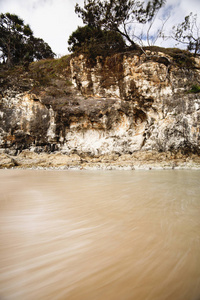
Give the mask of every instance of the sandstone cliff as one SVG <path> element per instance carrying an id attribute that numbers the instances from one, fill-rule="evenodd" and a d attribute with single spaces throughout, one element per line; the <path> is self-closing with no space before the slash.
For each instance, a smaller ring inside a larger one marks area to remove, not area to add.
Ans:
<path id="1" fill-rule="evenodd" d="M 26 149 L 39 153 L 44 152 L 50 153 L 55 152 L 67 155 L 77 155 L 81 157 L 86 156 L 92 158 L 108 155 L 118 157 L 126 155 L 139 157 L 137 153 L 155 153 L 169 153 L 172 155 L 200 156 L 200 93 L 191 93 L 191 87 L 195 84 L 200 86 L 200 58 L 190 58 L 190 65 L 178 63 L 168 53 L 147 51 L 146 54 L 131 53 L 122 55 L 116 55 L 103 61 L 99 58 L 96 63 L 89 63 L 83 56 L 66 58 L 67 63 L 61 72 L 57 72 L 46 84 L 41 84 L 42 79 L 46 76 L 41 66 L 37 70 L 37 78 L 32 77 L 35 66 L 31 66 L 32 73 L 20 73 L 14 81 L 12 74 L 1 79 L 0 122 L 0 152 L 14 156 Z M 52 70 L 48 67 L 44 70 L 50 74 Z"/>

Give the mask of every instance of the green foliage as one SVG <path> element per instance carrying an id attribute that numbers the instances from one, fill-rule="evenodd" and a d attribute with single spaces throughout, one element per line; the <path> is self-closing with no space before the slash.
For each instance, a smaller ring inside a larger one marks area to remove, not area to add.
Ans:
<path id="1" fill-rule="evenodd" d="M 173 27 L 172 37 L 179 43 L 185 44 L 187 47 L 187 49 L 195 54 L 200 53 L 200 34 L 199 36 L 200 28 L 200 24 L 197 24 L 197 15 L 193 15 L 191 12 L 189 15 L 185 17 L 184 21 L 176 26 Z"/>
<path id="2" fill-rule="evenodd" d="M 36 38 L 32 37 L 27 45 L 28 53 L 29 57 L 32 57 L 32 59 L 31 61 L 35 60 L 39 60 L 47 58 L 53 58 L 54 56 L 54 54 L 51 49 L 49 45 L 40 38 Z"/>
<path id="3" fill-rule="evenodd" d="M 30 78 L 34 79 L 35 85 L 35 86 L 39 85 L 46 86 L 50 84 L 53 80 L 59 79 L 63 77 L 65 78 L 70 72 L 70 68 L 69 64 L 70 60 L 70 56 L 63 56 L 62 58 L 58 59 L 46 59 L 40 60 L 36 62 L 31 63 L 29 68 L 29 72 L 28 74 Z M 69 80 L 65 79 L 66 83 L 69 87 L 70 83 Z"/>
<path id="4" fill-rule="evenodd" d="M 111 55 L 115 53 L 124 51 L 125 47 L 125 43 L 121 35 L 114 31 L 105 30 L 87 25 L 83 27 L 78 27 L 78 29 L 72 33 L 72 34 L 69 38 L 68 42 L 69 46 L 69 51 L 76 53 L 82 53 L 93 59 L 99 56 L 105 57 Z"/>
<path id="5" fill-rule="evenodd" d="M 179 67 L 182 68 L 186 68 L 190 69 L 195 67 L 195 62 L 191 53 L 188 51 L 175 48 L 169 48 L 168 51 L 169 51 L 169 55 L 173 58 L 173 62 Z"/>
<path id="6" fill-rule="evenodd" d="M 15 65 L 9 68 L 2 64 L 0 64 L 0 81 L 1 83 L 0 88 L 0 92 L 10 87 L 16 86 L 22 90 L 31 90 L 37 94 L 44 86 L 46 91 L 50 89 L 52 94 L 65 93 L 65 89 L 71 86 L 72 84 L 70 80 L 70 56 L 68 55 L 62 57 L 58 59 L 44 59 L 30 63 L 28 73 L 24 65 Z"/>
<path id="7" fill-rule="evenodd" d="M 184 50 L 177 48 L 164 48 L 156 46 L 150 46 L 142 48 L 144 51 L 149 50 L 156 53 L 161 52 L 168 55 L 172 58 L 171 63 L 172 64 L 177 66 L 180 68 L 184 68 L 191 69 L 195 68 L 195 62 L 193 54 L 188 51 L 189 50 Z M 143 51 L 139 52 L 142 53 L 142 52 Z"/>
<path id="8" fill-rule="evenodd" d="M 200 86 L 198 84 L 194 84 L 196 85 L 193 85 L 189 91 L 189 93 L 200 93 Z"/>
<path id="9" fill-rule="evenodd" d="M 15 14 L 6 13 L 0 15 L 0 53 L 1 57 L 0 58 L 2 63 L 4 63 L 9 67 L 18 64 L 22 64 L 27 65 L 32 61 L 44 58 L 53 58 L 54 54 L 51 49 L 50 46 L 41 39 L 34 37 L 29 25 L 24 24 L 24 21 Z"/>
<path id="10" fill-rule="evenodd" d="M 94 28 L 99 28 L 103 30 L 112 31 L 119 33 L 124 37 L 127 42 L 133 46 L 138 37 L 134 32 L 136 22 L 137 23 L 141 23 L 143 24 L 151 22 L 158 11 L 165 3 L 165 0 L 149 0 L 145 6 L 144 2 L 133 0 L 103 0 L 85 0 L 83 8 L 76 4 L 75 11 L 78 15 L 82 19 L 84 24 L 88 25 Z"/>

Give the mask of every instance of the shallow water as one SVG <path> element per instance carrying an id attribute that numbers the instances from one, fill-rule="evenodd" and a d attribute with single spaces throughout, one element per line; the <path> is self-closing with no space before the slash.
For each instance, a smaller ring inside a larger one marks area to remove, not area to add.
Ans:
<path id="1" fill-rule="evenodd" d="M 200 300 L 200 171 L 173 170 L 157 171 L 68 171 L 0 170 L 0 299 L 34 300 L 38 299 L 103 300 L 125 300 L 129 299 L 144 300 Z"/>

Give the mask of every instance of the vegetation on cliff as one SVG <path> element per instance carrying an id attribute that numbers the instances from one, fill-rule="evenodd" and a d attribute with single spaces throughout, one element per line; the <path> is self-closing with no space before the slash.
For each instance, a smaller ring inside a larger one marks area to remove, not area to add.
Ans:
<path id="1" fill-rule="evenodd" d="M 152 0 L 145 4 L 144 2 L 132 0 L 119 0 L 115 1 L 111 0 L 106 0 L 102 1 L 98 0 L 89 0 L 84 2 L 84 6 L 83 8 L 76 3 L 75 11 L 82 19 L 84 24 L 86 24 L 95 28 L 99 28 L 103 30 L 108 30 L 119 33 L 124 38 L 127 43 L 133 47 L 135 47 L 139 40 L 143 39 L 142 38 L 141 34 L 135 33 L 135 27 L 139 24 L 144 24 L 148 23 L 150 25 L 160 8 L 165 4 L 165 0 Z"/>
<path id="2" fill-rule="evenodd" d="M 37 94 L 38 93 L 45 88 L 47 94 L 54 97 L 66 95 L 68 89 L 71 85 L 70 61 L 74 54 L 65 56 L 58 59 L 44 59 L 30 63 L 28 71 L 25 65 L 15 65 L 7 69 L 4 64 L 0 64 L 0 93 L 3 94 L 8 87 L 22 91 L 30 91 Z M 166 65 L 170 70 L 172 66 L 187 70 L 199 68 L 195 63 L 194 56 L 188 51 L 175 48 L 164 48 L 154 46 L 150 47 L 144 47 L 145 53 L 154 53 L 152 54 L 146 55 L 146 61 L 159 62 Z M 107 69 L 109 68 L 110 72 L 120 77 L 123 70 L 122 63 L 124 55 L 132 56 L 135 55 L 144 55 L 143 51 L 140 48 L 122 53 L 119 52 L 106 57 L 98 57 L 103 66 L 102 72 L 105 72 L 105 78 L 107 78 Z M 185 90 L 193 93 L 198 93 L 199 82 L 193 82 L 193 84 L 188 84 L 188 88 Z M 94 57 L 89 59 L 86 52 L 85 54 L 86 60 L 89 68 L 92 68 L 95 64 Z M 159 53 L 163 53 L 163 58 L 157 55 Z M 106 80 L 102 83 L 103 87 L 107 82 Z M 79 55 L 80 53 L 74 52 Z"/>
<path id="3" fill-rule="evenodd" d="M 8 13 L 4 14 L 2 13 L 0 16 L 0 61 L 8 67 L 15 65 L 23 64 L 27 67 L 29 63 L 35 61 L 33 60 L 38 60 L 46 58 L 53 58 L 54 54 L 49 45 L 40 38 L 34 37 L 33 33 L 29 25 L 24 23 L 24 21 L 16 15 Z"/>
<path id="4" fill-rule="evenodd" d="M 1 84 L 0 91 L 2 94 L 4 90 L 8 88 L 17 88 L 17 90 L 23 90 L 21 91 L 31 90 L 32 92 L 36 92 L 44 88 L 48 89 L 48 87 L 54 87 L 54 93 L 62 93 L 62 87 L 60 85 L 60 82 L 65 82 L 67 86 L 71 84 L 69 77 L 70 70 L 69 66 L 70 60 L 70 56 L 68 55 L 58 59 L 44 59 L 34 62 L 30 63 L 28 71 L 23 65 L 17 65 L 10 68 L 4 68 L 4 65 L 0 65 L 0 82 Z M 61 87 L 60 88 L 56 86 L 60 86 Z"/>
<path id="5" fill-rule="evenodd" d="M 100 55 L 104 57 L 107 52 L 107 56 L 114 53 L 130 51 L 140 48 L 145 54 L 145 45 L 154 46 L 159 38 L 168 39 L 170 38 L 183 45 L 191 52 L 195 55 L 200 52 L 200 26 L 197 21 L 197 15 L 193 15 L 192 13 L 185 17 L 183 22 L 175 26 L 171 29 L 170 36 L 165 34 L 164 27 L 167 21 L 166 13 L 162 14 L 159 28 L 153 29 L 158 17 L 158 12 L 165 6 L 166 0 L 150 0 L 147 2 L 132 0 L 119 0 L 115 1 L 111 0 L 85 0 L 82 8 L 78 3 L 75 7 L 75 11 L 86 26 L 80 27 L 74 32 L 73 32 L 68 41 L 69 45 L 70 45 L 69 50 L 76 53 L 83 53 L 92 58 L 96 57 Z M 120 36 L 124 43 L 121 43 Z"/>
<path id="6" fill-rule="evenodd" d="M 78 27 L 78 29 L 72 33 L 72 34 L 69 38 L 68 42 L 69 46 L 69 51 L 75 53 L 76 55 L 82 53 L 88 56 L 92 59 L 94 59 L 98 56 L 106 57 L 116 53 L 119 53 L 125 51 L 125 42 L 121 34 L 117 32 L 109 30 L 103 30 L 99 28 L 88 25 L 82 27 Z"/>
<path id="7" fill-rule="evenodd" d="M 185 17 L 183 22 L 173 27 L 173 32 L 172 37 L 178 42 L 187 46 L 187 49 L 192 52 L 194 52 L 194 56 L 195 55 L 200 52 L 200 36 L 199 31 L 200 33 L 200 28 L 197 22 L 197 14 L 193 15 L 193 13 L 190 13 L 189 15 Z"/>
<path id="8" fill-rule="evenodd" d="M 161 25 L 156 32 L 151 32 L 159 12 L 166 5 L 166 0 L 150 0 L 145 2 L 133 0 L 119 0 L 115 1 L 109 0 L 85 0 L 83 7 L 77 4 L 75 6 L 75 11 L 82 20 L 85 26 L 77 28 L 70 36 L 68 40 L 69 50 L 74 55 L 84 54 L 90 60 L 94 63 L 98 56 L 104 58 L 121 53 L 134 53 L 141 54 L 145 53 L 149 60 L 148 50 L 156 52 L 159 51 L 160 47 L 155 46 L 157 39 L 161 37 L 170 38 L 164 34 L 164 26 L 167 20 L 162 15 Z M 0 15 L 0 65 L 7 68 L 23 65 L 27 70 L 31 62 L 43 59 L 51 59 L 55 57 L 49 45 L 39 38 L 35 38 L 29 25 L 25 23 L 20 17 L 14 14 L 7 13 Z M 196 56 L 200 51 L 200 38 L 199 34 L 200 30 L 197 19 L 197 15 L 190 13 L 183 22 L 173 27 L 171 32 L 171 36 L 176 42 L 181 43 L 186 47 L 188 51 L 183 51 L 176 48 L 168 49 L 161 48 L 161 51 L 171 56 L 176 64 L 180 67 L 190 68 L 195 66 L 191 55 L 192 51 Z M 45 74 L 43 69 L 39 67 L 40 71 L 34 73 L 34 77 L 37 77 L 39 83 L 44 84 L 48 83 L 47 77 L 53 76 L 51 70 L 49 75 Z"/>
<path id="9" fill-rule="evenodd" d="M 37 152 L 43 151 L 47 152 L 60 151 L 67 153 L 79 154 L 86 153 L 90 156 L 101 153 L 114 152 L 120 155 L 142 150 L 154 150 L 162 152 L 167 151 L 199 154 L 199 135 L 198 131 L 199 115 L 199 98 L 193 91 L 192 85 L 200 85 L 199 79 L 198 58 L 189 58 L 194 62 L 192 66 L 183 66 L 179 67 L 176 61 L 178 57 L 189 56 L 188 52 L 175 49 L 153 48 L 145 49 L 147 55 L 138 51 L 122 54 L 116 54 L 105 59 L 98 58 L 97 63 L 91 66 L 90 62 L 82 55 L 76 56 L 67 56 L 60 59 L 49 59 L 31 63 L 28 73 L 22 65 L 2 71 L 1 81 L 0 110 L 1 108 L 0 128 L 1 150 L 15 155 L 25 149 L 33 149 Z M 174 57 L 170 56 L 170 52 Z"/>

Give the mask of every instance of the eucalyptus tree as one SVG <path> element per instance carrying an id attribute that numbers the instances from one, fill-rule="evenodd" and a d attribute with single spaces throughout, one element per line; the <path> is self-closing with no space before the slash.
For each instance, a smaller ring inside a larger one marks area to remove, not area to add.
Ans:
<path id="1" fill-rule="evenodd" d="M 199 53 L 200 53 L 200 24 L 198 24 L 197 15 L 192 13 L 191 13 L 185 17 L 183 22 L 173 27 L 172 36 L 173 39 L 177 41 L 177 42 L 185 45 L 189 51 L 194 52 L 195 55 Z"/>
<path id="2" fill-rule="evenodd" d="M 130 45 L 135 46 L 141 38 L 140 32 L 139 34 L 137 30 L 135 30 L 138 24 L 149 24 L 150 27 L 153 20 L 157 13 L 165 4 L 165 0 L 151 0 L 146 3 L 141 1 L 131 0 L 84 0 L 84 6 L 82 7 L 76 3 L 75 11 L 78 15 L 82 19 L 84 24 L 100 29 L 114 31 L 122 35 L 126 41 Z"/>

